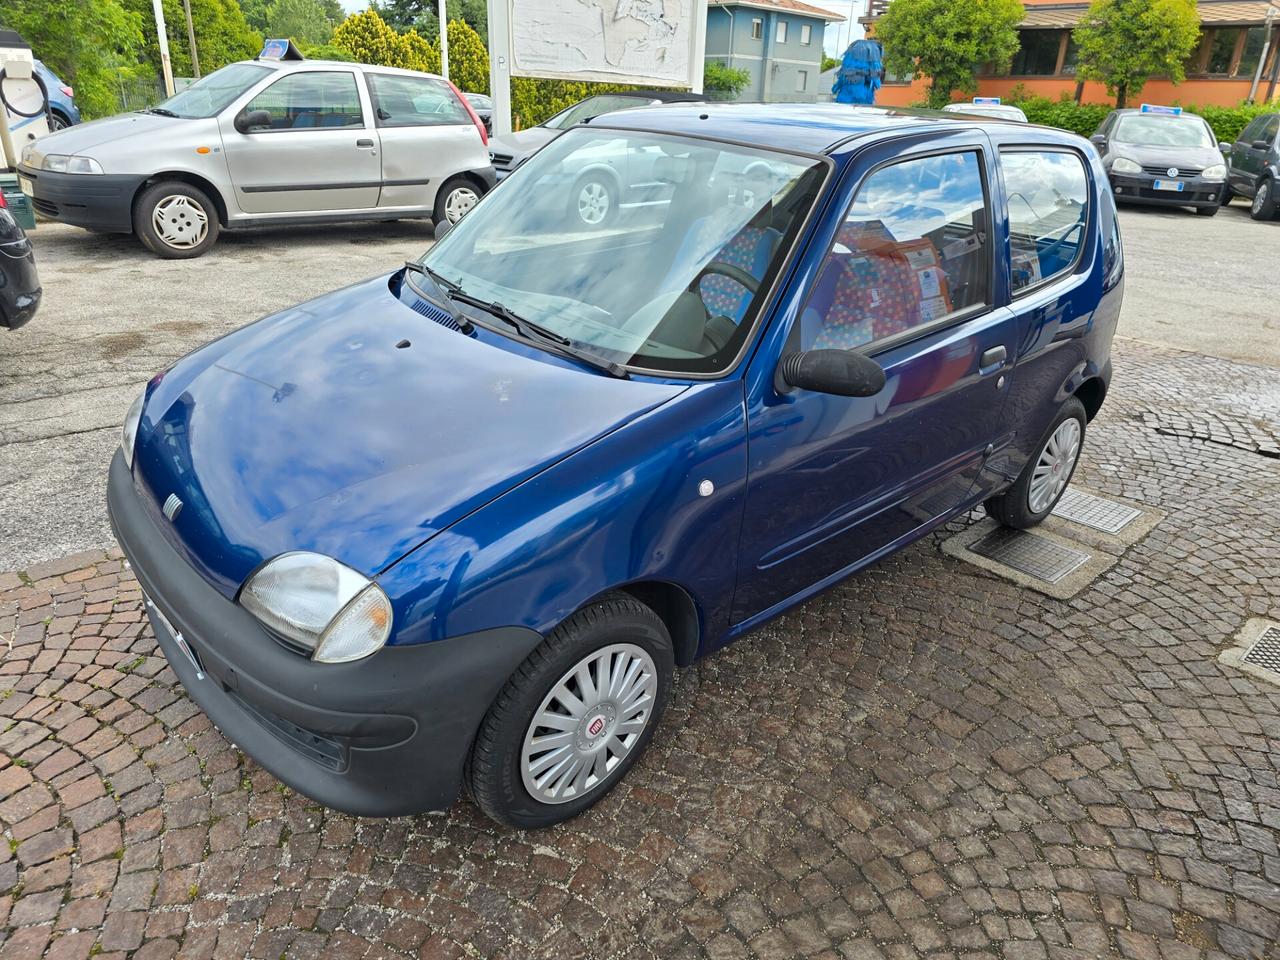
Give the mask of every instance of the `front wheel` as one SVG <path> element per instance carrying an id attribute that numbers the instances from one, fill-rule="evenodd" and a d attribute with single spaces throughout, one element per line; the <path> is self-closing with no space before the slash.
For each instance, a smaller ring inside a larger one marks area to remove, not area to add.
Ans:
<path id="1" fill-rule="evenodd" d="M 587 176 L 580 180 L 573 189 L 570 201 L 570 214 L 584 226 L 598 228 L 608 225 L 617 214 L 617 203 L 616 192 L 612 182 L 599 176 Z"/>
<path id="2" fill-rule="evenodd" d="M 1074 473 L 1084 441 L 1087 416 L 1083 403 L 1073 396 L 1066 401 L 1041 439 L 1034 454 L 1012 486 L 1002 494 L 987 501 L 984 505 L 989 516 L 1006 527 L 1026 529 L 1037 525 L 1049 515 L 1066 489 Z"/>
<path id="3" fill-rule="evenodd" d="M 669 699 L 674 667 L 673 645 L 664 624 L 650 608 L 624 593 L 607 595 L 571 616 L 546 639 L 514 673 L 483 720 L 467 767 L 471 794 L 483 812 L 495 820 L 522 829 L 545 827 L 572 818 L 600 800 L 619 782 L 647 746 Z"/>
<path id="4" fill-rule="evenodd" d="M 146 247 L 163 259 L 186 259 L 201 256 L 213 246 L 218 236 L 219 224 L 217 208 L 203 191 L 187 183 L 176 181 L 156 183 L 143 191 L 136 201 L 134 211 L 134 230 Z"/>
<path id="5" fill-rule="evenodd" d="M 1195 208 L 1196 214 L 1202 217 L 1211 217 L 1215 216 L 1220 208 L 1219 206 L 1210 206 L 1208 207 L 1199 207 Z"/>
<path id="6" fill-rule="evenodd" d="M 1275 217 L 1277 210 L 1277 204 L 1276 187 L 1270 177 L 1262 180 L 1258 186 L 1250 208 L 1250 215 L 1252 219 L 1260 221 L 1270 220 Z"/>

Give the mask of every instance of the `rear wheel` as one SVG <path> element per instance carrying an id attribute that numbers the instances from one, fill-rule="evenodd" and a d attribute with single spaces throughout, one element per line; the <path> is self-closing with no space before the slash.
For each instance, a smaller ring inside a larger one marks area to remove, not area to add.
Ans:
<path id="1" fill-rule="evenodd" d="M 218 236 L 219 224 L 217 208 L 205 193 L 192 185 L 178 181 L 156 183 L 142 192 L 135 204 L 133 219 L 135 232 L 146 246 L 155 254 L 165 259 L 186 259 L 201 256 L 213 246 Z"/>
<path id="2" fill-rule="evenodd" d="M 1273 181 L 1268 177 L 1263 179 L 1258 186 L 1253 199 L 1250 210 L 1250 215 L 1252 219 L 1260 221 L 1270 220 L 1275 217 L 1277 210 L 1277 204 L 1276 187 Z"/>
<path id="3" fill-rule="evenodd" d="M 436 198 L 434 217 L 435 224 L 446 221 L 454 225 L 479 202 L 481 192 L 470 179 L 456 178 L 443 185 Z"/>
<path id="4" fill-rule="evenodd" d="M 613 220 L 617 212 L 617 204 L 616 189 L 611 181 L 602 177 L 593 175 L 584 177 L 575 185 L 570 197 L 570 214 L 581 224 L 590 227 L 604 227 Z"/>
<path id="5" fill-rule="evenodd" d="M 50 111 L 47 118 L 48 128 L 50 132 L 56 132 L 71 126 L 70 120 L 62 114 L 56 111 Z"/>
<path id="6" fill-rule="evenodd" d="M 1072 478 L 1083 445 L 1087 416 L 1085 408 L 1078 398 L 1072 397 L 1066 401 L 1038 444 L 1036 454 L 1029 460 L 1015 483 L 1004 493 L 987 501 L 985 507 L 988 514 L 1004 526 L 1023 529 L 1037 525 L 1051 513 Z"/>
<path id="7" fill-rule="evenodd" d="M 500 822 L 524 829 L 543 827 L 569 819 L 598 802 L 620 781 L 649 743 L 668 701 L 674 669 L 673 647 L 665 626 L 652 610 L 628 595 L 617 593 L 606 596 L 574 614 L 547 637 L 512 676 L 482 722 L 467 769 L 471 794 L 484 813 Z"/>

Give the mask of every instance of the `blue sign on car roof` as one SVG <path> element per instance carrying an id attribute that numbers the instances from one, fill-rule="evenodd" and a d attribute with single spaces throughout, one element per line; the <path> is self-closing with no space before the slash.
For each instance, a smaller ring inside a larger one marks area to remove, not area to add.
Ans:
<path id="1" fill-rule="evenodd" d="M 1001 105 L 1001 97 L 974 97 L 971 102 L 976 105 Z"/>
<path id="2" fill-rule="evenodd" d="M 1175 116 L 1180 116 L 1183 109 L 1179 106 L 1168 106 L 1148 104 L 1145 103 L 1141 105 L 1140 112 L 1145 113 Z"/>

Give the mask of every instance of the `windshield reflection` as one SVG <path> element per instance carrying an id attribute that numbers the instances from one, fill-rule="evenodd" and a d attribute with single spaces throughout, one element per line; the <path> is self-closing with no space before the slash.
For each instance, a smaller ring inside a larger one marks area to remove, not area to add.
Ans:
<path id="1" fill-rule="evenodd" d="M 422 262 L 473 297 L 502 303 L 511 310 L 619 364 L 665 371 L 711 373 L 721 371 L 736 357 L 749 332 L 760 303 L 818 193 L 826 166 L 810 158 L 664 135 L 581 128 L 570 131 L 535 155 L 426 254 Z"/>

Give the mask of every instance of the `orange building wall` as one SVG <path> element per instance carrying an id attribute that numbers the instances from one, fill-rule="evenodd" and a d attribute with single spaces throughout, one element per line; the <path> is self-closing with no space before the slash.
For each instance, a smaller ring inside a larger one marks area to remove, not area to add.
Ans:
<path id="1" fill-rule="evenodd" d="M 1189 79 L 1177 85 L 1163 79 L 1152 79 L 1145 84 L 1139 94 L 1130 96 L 1131 107 L 1144 102 L 1167 104 L 1235 106 L 1248 96 L 1252 79 Z M 981 77 L 978 81 L 978 96 L 996 96 L 1008 98 L 1012 90 L 1020 84 L 1028 93 L 1056 100 L 1064 94 L 1074 97 L 1076 82 L 1070 78 Z M 924 102 L 927 97 L 928 80 L 918 79 L 909 84 L 887 84 L 878 92 L 876 104 L 886 106 L 906 106 Z M 1103 84 L 1090 82 L 1085 85 L 1082 103 L 1114 104 L 1114 98 L 1109 96 Z M 1267 81 L 1265 76 L 1259 86 L 1259 99 L 1265 96 Z M 956 92 L 953 99 L 966 100 L 970 99 Z"/>

